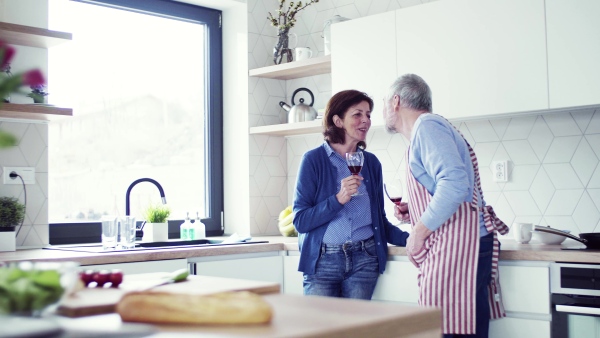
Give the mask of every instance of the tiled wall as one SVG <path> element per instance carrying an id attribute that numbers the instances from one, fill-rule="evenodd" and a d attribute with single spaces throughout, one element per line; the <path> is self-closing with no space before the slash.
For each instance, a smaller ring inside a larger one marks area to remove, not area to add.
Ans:
<path id="1" fill-rule="evenodd" d="M 493 205 L 500 218 L 510 225 L 516 221 L 525 221 L 570 230 L 574 233 L 600 231 L 600 130 L 600 110 L 588 109 L 506 118 L 498 118 L 456 123 L 476 151 L 479 158 L 484 193 L 487 203 Z M 257 135 L 250 137 L 250 204 L 252 234 L 277 234 L 276 218 L 279 212 L 291 202 L 299 160 L 304 152 L 320 144 L 322 140 L 320 133 L 286 138 Z M 297 87 L 306 86 L 315 93 L 317 108 L 322 108 L 331 94 L 331 79 L 329 74 L 286 81 L 249 78 L 250 126 L 285 123 L 285 114 L 276 103 L 282 100 L 289 102 L 291 94 Z M 322 56 L 324 48 L 321 37 L 322 23 L 333 15 L 337 14 L 351 19 L 420 4 L 428 1 L 322 0 L 302 11 L 297 26 L 291 30 L 299 36 L 300 45 L 307 46 Z M 264 14 L 277 8 L 277 0 L 249 0 L 249 69 L 271 65 L 270 50 L 275 41 L 275 29 L 268 25 Z M 381 128 L 373 128 L 369 134 L 367 149 L 375 153 L 383 164 L 384 179 L 405 178 L 403 157 L 407 143 L 400 135 L 389 135 Z M 509 160 L 509 183 L 497 183 L 492 180 L 491 163 L 496 160 Z M 390 202 L 385 207 L 389 215 L 393 215 L 392 206 Z"/>
<path id="2" fill-rule="evenodd" d="M 11 133 L 19 139 L 17 146 L 0 149 L 0 169 L 7 166 L 12 167 L 35 167 L 36 173 L 36 184 L 26 185 L 26 203 L 25 202 L 25 190 L 17 177 L 19 184 L 13 185 L 0 184 L 0 196 L 12 196 L 17 198 L 26 205 L 26 215 L 23 226 L 18 233 L 16 240 L 17 249 L 22 248 L 39 248 L 49 244 L 48 229 L 48 125 L 39 123 L 23 123 L 6 120 L 0 122 L 0 129 Z"/>

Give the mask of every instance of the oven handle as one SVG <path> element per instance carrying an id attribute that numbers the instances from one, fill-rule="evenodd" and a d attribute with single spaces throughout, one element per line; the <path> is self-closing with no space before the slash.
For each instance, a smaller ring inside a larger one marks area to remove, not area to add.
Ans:
<path id="1" fill-rule="evenodd" d="M 559 312 L 577 313 L 581 314 L 594 315 L 600 315 L 600 308 L 581 307 L 577 306 L 561 305 L 556 305 L 556 311 Z"/>

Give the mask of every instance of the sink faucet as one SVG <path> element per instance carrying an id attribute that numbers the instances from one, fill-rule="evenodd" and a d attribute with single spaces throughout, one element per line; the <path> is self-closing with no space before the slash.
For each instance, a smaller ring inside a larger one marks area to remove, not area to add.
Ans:
<path id="1" fill-rule="evenodd" d="M 164 204 L 166 204 L 166 200 L 164 191 L 162 187 L 156 180 L 149 178 L 140 178 L 131 183 L 127 190 L 126 195 L 126 206 L 125 215 L 128 216 L 130 215 L 130 193 L 133 187 L 139 183 L 142 182 L 149 182 L 154 184 L 158 189 L 159 190 L 163 205 Z"/>

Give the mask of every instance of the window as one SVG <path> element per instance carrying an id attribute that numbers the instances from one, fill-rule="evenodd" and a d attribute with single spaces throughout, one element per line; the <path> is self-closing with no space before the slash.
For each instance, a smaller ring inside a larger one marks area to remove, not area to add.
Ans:
<path id="1" fill-rule="evenodd" d="M 89 225 L 97 226 L 99 218 L 105 214 L 125 215 L 125 193 L 133 181 L 145 177 L 158 181 L 164 190 L 167 203 L 172 211 L 170 237 L 178 237 L 178 227 L 188 212 L 192 219 L 199 213 L 207 228 L 207 235 L 222 235 L 221 220 L 223 207 L 222 150 L 222 88 L 220 11 L 173 1 L 157 0 L 134 1 L 120 0 L 69 1 L 50 0 L 50 29 L 73 32 L 73 42 L 49 49 L 49 104 L 74 107 L 74 117 L 51 123 L 49 127 L 49 215 L 51 244 L 86 242 L 86 234 L 72 234 L 79 232 L 89 232 Z M 143 208 L 162 202 L 158 190 L 152 183 L 142 182 L 130 191 L 130 214 L 142 221 Z M 71 240 L 60 240 L 68 234 Z"/>

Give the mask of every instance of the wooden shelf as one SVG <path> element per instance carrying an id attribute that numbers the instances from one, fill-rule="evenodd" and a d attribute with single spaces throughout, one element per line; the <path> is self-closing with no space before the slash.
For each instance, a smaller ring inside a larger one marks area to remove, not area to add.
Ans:
<path id="1" fill-rule="evenodd" d="M 312 58 L 306 60 L 298 61 L 254 69 L 249 71 L 249 76 L 254 77 L 258 77 L 274 79 L 286 80 L 329 73 L 331 72 L 331 55 Z"/>
<path id="2" fill-rule="evenodd" d="M 2 22 L 0 22 L 0 39 L 5 41 L 6 43 L 41 48 L 47 48 L 72 40 L 72 34 L 63 32 L 55 31 L 34 27 Z"/>
<path id="3" fill-rule="evenodd" d="M 277 136 L 289 136 L 322 132 L 322 119 L 318 119 L 312 121 L 302 122 L 283 124 L 254 127 L 250 127 L 250 134 L 257 134 Z"/>
<path id="4" fill-rule="evenodd" d="M 27 104 L 22 104 L 2 103 L 0 106 L 0 118 L 11 118 L 20 119 L 39 120 L 50 121 L 72 116 L 74 111 L 70 108 L 61 108 L 47 105 Z"/>

